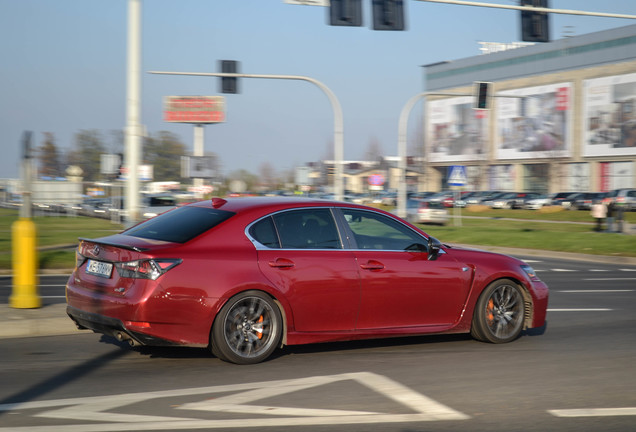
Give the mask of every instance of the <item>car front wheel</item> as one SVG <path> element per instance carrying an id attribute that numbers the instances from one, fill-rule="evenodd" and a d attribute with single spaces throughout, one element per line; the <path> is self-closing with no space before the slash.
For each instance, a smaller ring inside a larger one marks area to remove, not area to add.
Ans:
<path id="1" fill-rule="evenodd" d="M 495 343 L 505 343 L 516 339 L 522 331 L 525 314 L 525 305 L 523 295 L 519 286 L 511 280 L 503 279 L 492 283 L 483 291 L 477 303 L 473 319 L 471 333 L 474 338 L 481 341 Z"/>
<path id="2" fill-rule="evenodd" d="M 282 317 L 279 309 L 269 295 L 259 291 L 246 291 L 233 297 L 223 306 L 214 323 L 211 336 L 211 349 L 213 354 L 222 360 L 238 364 L 253 364 L 263 361 L 272 354 L 279 344 L 282 332 Z"/>

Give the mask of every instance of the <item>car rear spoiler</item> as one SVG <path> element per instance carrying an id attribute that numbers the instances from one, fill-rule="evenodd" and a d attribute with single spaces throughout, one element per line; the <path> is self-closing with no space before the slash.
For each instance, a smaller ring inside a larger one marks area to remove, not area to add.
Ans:
<path id="1" fill-rule="evenodd" d="M 131 250 L 138 252 L 144 252 L 150 248 L 145 248 L 134 246 L 122 244 L 119 243 L 87 238 L 79 237 L 78 240 L 83 241 L 109 246 L 112 246 L 124 249 Z"/>

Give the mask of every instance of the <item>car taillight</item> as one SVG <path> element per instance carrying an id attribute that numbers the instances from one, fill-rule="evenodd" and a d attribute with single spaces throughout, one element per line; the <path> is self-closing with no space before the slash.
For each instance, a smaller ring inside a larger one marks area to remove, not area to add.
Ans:
<path id="1" fill-rule="evenodd" d="M 182 259 L 144 259 L 132 261 L 115 263 L 118 272 L 121 277 L 155 280 L 172 268 L 181 263 Z"/>
<path id="2" fill-rule="evenodd" d="M 81 255 L 77 249 L 76 252 L 76 268 L 79 268 L 86 260 L 86 256 L 85 258 L 82 254 Z"/>

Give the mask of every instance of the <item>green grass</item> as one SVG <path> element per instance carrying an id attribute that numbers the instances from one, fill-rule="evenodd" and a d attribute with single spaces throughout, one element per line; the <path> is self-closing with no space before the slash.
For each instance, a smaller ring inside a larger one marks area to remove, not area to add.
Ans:
<path id="1" fill-rule="evenodd" d="M 588 211 L 556 211 L 556 209 L 546 209 L 542 211 L 520 210 L 494 210 L 481 208 L 461 209 L 461 226 L 456 226 L 452 220 L 446 227 L 426 225 L 421 226 L 424 230 L 443 242 L 487 246 L 513 247 L 593 254 L 636 257 L 636 236 L 595 232 L 592 218 Z M 33 218 L 37 231 L 39 247 L 77 244 L 78 237 L 97 238 L 123 230 L 122 226 L 106 220 L 85 217 L 43 216 Z M 19 218 L 16 210 L 0 209 L 0 271 L 12 268 L 11 245 L 12 224 Z M 73 267 L 75 257 L 73 249 L 39 250 L 38 259 L 40 269 L 67 269 Z M 629 212 L 624 214 L 626 222 L 636 225 L 636 212 Z M 455 215 L 455 210 L 451 210 L 451 215 Z"/>
<path id="2" fill-rule="evenodd" d="M 79 237 L 95 238 L 112 234 L 123 230 L 123 225 L 115 224 L 107 220 L 85 217 L 47 216 L 37 216 L 32 219 L 36 226 L 37 240 L 37 247 L 42 248 L 77 244 Z M 19 219 L 17 210 L 0 209 L 0 269 L 6 270 L 12 268 L 12 224 Z M 40 269 L 73 268 L 75 256 L 74 249 L 53 249 L 51 250 L 39 250 L 38 259 Z"/>
<path id="3" fill-rule="evenodd" d="M 592 254 L 636 257 L 636 236 L 631 236 L 611 233 L 595 232 L 593 224 L 556 223 L 529 221 L 517 221 L 494 219 L 462 219 L 461 226 L 454 226 L 452 222 L 444 227 L 421 225 L 423 230 L 445 243 L 453 243 L 507 247 L 518 247 L 532 249 Z"/>

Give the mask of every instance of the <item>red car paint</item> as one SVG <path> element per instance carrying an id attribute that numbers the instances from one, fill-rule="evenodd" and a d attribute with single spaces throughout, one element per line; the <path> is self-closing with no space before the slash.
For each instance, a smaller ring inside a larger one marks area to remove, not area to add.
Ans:
<path id="1" fill-rule="evenodd" d="M 295 344 L 394 336 L 470 332 L 473 325 L 475 306 L 483 290 L 497 280 L 510 280 L 523 289 L 526 307 L 524 328 L 541 327 L 545 322 L 549 290 L 545 284 L 522 269 L 524 262 L 508 256 L 440 245 L 440 253 L 431 261 L 428 251 L 396 249 L 378 244 L 363 245 L 351 228 L 358 215 L 369 216 L 406 233 L 426 245 L 430 238 L 417 228 L 386 212 L 350 203 L 288 198 L 230 198 L 193 203 L 158 216 L 130 229 L 145 228 L 147 223 L 162 222 L 168 214 L 176 220 L 184 207 L 207 212 L 222 211 L 224 220 L 182 242 L 139 237 L 129 231 L 93 240 L 82 239 L 78 247 L 78 264 L 68 281 L 66 290 L 69 316 L 82 328 L 87 328 L 139 344 L 158 345 L 209 346 L 215 319 L 223 306 L 240 293 L 255 291 L 266 293 L 279 308 L 283 319 L 282 344 Z M 272 215 L 287 215 L 296 208 L 333 216 L 332 242 L 328 248 L 313 247 L 305 248 L 265 247 L 252 237 L 249 230 L 253 223 Z M 169 268 L 154 280 L 131 277 L 118 268 L 126 261 L 137 265 L 142 260 L 137 275 L 158 267 Z M 115 265 L 109 275 L 100 276 L 86 273 L 88 259 Z M 185 228 L 174 223 L 175 230 Z M 367 239 L 382 239 L 368 235 Z"/>

